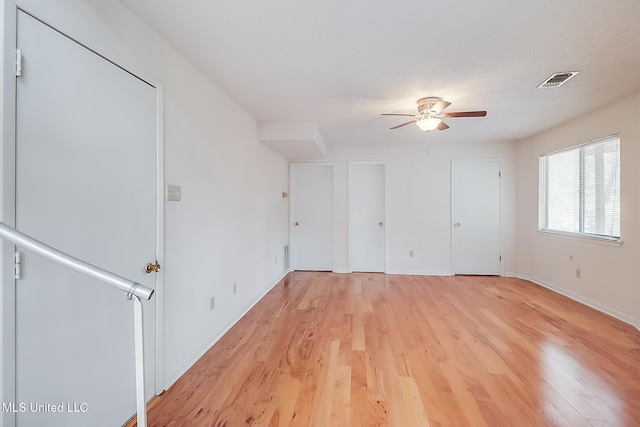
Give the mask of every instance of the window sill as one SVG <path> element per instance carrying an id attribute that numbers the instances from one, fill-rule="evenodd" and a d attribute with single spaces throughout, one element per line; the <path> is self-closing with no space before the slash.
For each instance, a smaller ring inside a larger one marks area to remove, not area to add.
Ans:
<path id="1" fill-rule="evenodd" d="M 606 237 L 590 236 L 551 230 L 543 230 L 539 229 L 538 232 L 543 235 L 546 235 L 550 237 L 561 238 L 566 238 L 572 240 L 601 245 L 606 246 L 617 247 L 621 247 L 623 243 L 622 240 L 612 240 Z"/>

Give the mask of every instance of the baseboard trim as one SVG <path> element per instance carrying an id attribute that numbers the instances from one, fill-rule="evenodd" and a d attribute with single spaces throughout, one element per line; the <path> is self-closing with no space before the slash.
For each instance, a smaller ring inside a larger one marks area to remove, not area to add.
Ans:
<path id="1" fill-rule="evenodd" d="M 420 271 L 406 270 L 408 271 L 402 270 L 391 270 L 386 273 L 392 275 L 406 275 L 429 276 L 453 276 L 454 274 L 450 271 Z"/>
<path id="2" fill-rule="evenodd" d="M 156 395 L 149 403 L 148 401 L 146 408 L 148 413 L 151 408 L 152 408 L 162 400 L 163 394 L 162 392 L 160 395 Z M 122 427 L 137 427 L 137 415 L 135 415 Z"/>
<path id="3" fill-rule="evenodd" d="M 592 308 L 626 323 L 634 327 L 640 331 L 640 320 L 634 317 L 619 311 L 608 306 L 562 288 L 551 283 L 525 274 L 516 274 L 515 277 L 532 282 L 538 285 L 562 295 L 582 304 Z"/>
<path id="4" fill-rule="evenodd" d="M 285 272 L 273 285 L 269 287 L 243 311 L 233 320 L 222 331 L 211 338 L 195 355 L 190 358 L 177 369 L 169 375 L 163 380 L 163 390 L 167 390 L 169 388 L 181 377 L 217 342 L 248 312 L 269 292 L 289 274 L 290 270 Z"/>

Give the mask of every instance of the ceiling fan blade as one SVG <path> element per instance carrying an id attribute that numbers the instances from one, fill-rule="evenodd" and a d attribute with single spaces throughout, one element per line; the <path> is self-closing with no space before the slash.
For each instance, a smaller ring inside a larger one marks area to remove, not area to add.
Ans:
<path id="1" fill-rule="evenodd" d="M 440 113 L 452 103 L 445 101 L 438 101 L 431 107 L 430 112 L 434 114 L 438 114 Z"/>
<path id="2" fill-rule="evenodd" d="M 401 116 L 412 117 L 416 117 L 416 115 L 415 114 L 411 114 L 395 113 L 383 113 L 382 116 Z"/>
<path id="3" fill-rule="evenodd" d="M 444 130 L 448 129 L 450 127 L 443 121 L 441 121 L 439 125 L 438 124 L 437 129 L 441 131 Z"/>
<path id="4" fill-rule="evenodd" d="M 483 117 L 487 115 L 487 111 L 469 111 L 465 112 L 455 112 L 443 113 L 442 117 L 448 117 L 452 118 L 461 117 Z"/>
<path id="5" fill-rule="evenodd" d="M 416 123 L 416 120 L 412 120 L 390 128 L 391 129 L 395 129 L 411 124 Z"/>

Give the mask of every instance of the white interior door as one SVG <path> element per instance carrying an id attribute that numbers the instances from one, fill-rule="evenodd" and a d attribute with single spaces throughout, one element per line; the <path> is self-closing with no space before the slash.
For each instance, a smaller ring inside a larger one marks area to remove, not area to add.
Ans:
<path id="1" fill-rule="evenodd" d="M 327 164 L 292 164 L 290 170 L 291 230 L 291 265 L 294 270 L 308 270 L 329 271 L 333 270 L 333 165 Z"/>
<path id="2" fill-rule="evenodd" d="M 349 164 L 349 243 L 350 271 L 385 272 L 385 267 L 385 165 L 380 163 L 362 163 L 354 162 Z"/>
<path id="3" fill-rule="evenodd" d="M 23 75 L 17 79 L 16 225 L 19 230 L 74 256 L 155 289 L 155 277 L 144 273 L 145 263 L 156 260 L 156 89 L 21 11 L 18 18 L 18 44 L 23 53 Z M 113 426 L 122 424 L 136 412 L 134 365 L 133 308 L 124 293 L 24 251 L 22 255 L 23 277 L 16 281 L 16 398 L 26 404 L 26 410 L 16 414 L 17 426 Z M 153 300 L 144 304 L 147 399 L 153 396 L 155 324 L 155 304 Z M 34 404 L 63 404 L 52 412 Z"/>
<path id="4" fill-rule="evenodd" d="M 452 206 L 453 268 L 455 274 L 501 275 L 500 195 L 500 160 L 452 160 Z"/>

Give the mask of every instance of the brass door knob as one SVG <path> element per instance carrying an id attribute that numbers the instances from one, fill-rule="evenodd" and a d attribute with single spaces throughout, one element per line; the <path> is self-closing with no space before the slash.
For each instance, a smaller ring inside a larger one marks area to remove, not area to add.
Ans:
<path id="1" fill-rule="evenodd" d="M 456 227 L 461 227 L 462 225 L 462 224 L 458 222 L 453 225 Z"/>
<path id="2" fill-rule="evenodd" d="M 379 224 L 379 227 L 381 227 L 385 224 L 383 222 L 379 222 L 378 226 Z"/>
<path id="3" fill-rule="evenodd" d="M 158 262 L 156 259 L 155 264 L 151 263 L 148 263 L 145 268 L 145 272 L 148 274 L 149 274 L 153 272 L 159 272 L 161 268 L 161 266 Z"/>
<path id="4" fill-rule="evenodd" d="M 294 224 L 295 226 L 299 226 L 299 222 L 296 221 Z"/>

